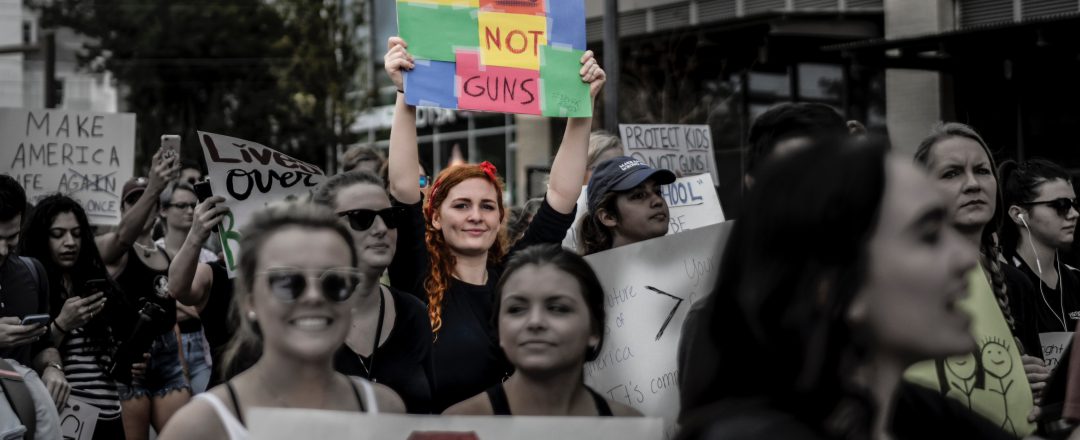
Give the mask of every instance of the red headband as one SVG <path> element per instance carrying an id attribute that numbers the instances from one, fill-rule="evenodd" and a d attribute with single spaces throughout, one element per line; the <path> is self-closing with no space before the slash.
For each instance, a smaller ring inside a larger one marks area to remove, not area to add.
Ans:
<path id="1" fill-rule="evenodd" d="M 496 166 L 488 161 L 484 161 L 477 166 L 489 177 L 490 180 L 494 185 L 497 181 L 497 170 Z M 434 183 L 430 192 L 431 196 L 427 201 L 427 206 L 430 210 L 432 201 L 439 190 L 443 179 L 439 178 Z"/>

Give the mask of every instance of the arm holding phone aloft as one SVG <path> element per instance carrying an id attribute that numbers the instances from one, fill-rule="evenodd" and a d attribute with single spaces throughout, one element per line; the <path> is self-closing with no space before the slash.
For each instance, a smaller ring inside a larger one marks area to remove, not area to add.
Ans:
<path id="1" fill-rule="evenodd" d="M 180 165 L 174 156 L 169 159 L 164 159 L 162 149 L 153 155 L 152 167 L 146 189 L 136 203 L 122 215 L 116 231 L 101 235 L 95 238 L 101 256 L 104 263 L 111 266 L 116 263 L 124 256 L 141 233 L 148 218 L 153 212 L 157 206 L 158 198 L 168 182 L 174 179 L 179 173 Z"/>
<path id="2" fill-rule="evenodd" d="M 214 196 L 203 201 L 196 206 L 192 225 L 184 242 L 180 249 L 174 257 L 169 267 L 169 278 L 167 287 L 170 295 L 182 304 L 188 306 L 203 307 L 208 299 L 213 282 L 213 272 L 210 266 L 197 262 L 202 249 L 202 245 L 209 236 L 212 230 L 223 221 L 228 208 L 220 204 L 226 200 L 222 197 Z"/>

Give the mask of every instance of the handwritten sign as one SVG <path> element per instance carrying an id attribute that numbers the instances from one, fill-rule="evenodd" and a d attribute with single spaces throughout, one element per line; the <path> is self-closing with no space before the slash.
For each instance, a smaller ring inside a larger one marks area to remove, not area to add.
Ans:
<path id="1" fill-rule="evenodd" d="M 1073 336 L 1073 332 L 1046 332 L 1039 334 L 1040 343 L 1043 350 L 1043 357 L 1047 367 L 1052 371 L 1057 367 L 1064 352 L 1071 343 Z"/>
<path id="2" fill-rule="evenodd" d="M 405 97 L 408 104 L 455 109 L 568 117 L 589 117 L 592 113 L 592 102 L 588 85 L 582 82 L 579 73 L 585 48 L 584 0 L 476 0 L 472 3 L 462 0 L 397 0 L 397 15 L 399 32 L 417 63 L 417 69 L 405 73 Z M 457 63 L 453 79 L 447 75 L 448 67 L 436 63 Z"/>
<path id="3" fill-rule="evenodd" d="M 605 303 L 607 318 L 603 351 L 597 360 L 585 365 L 585 382 L 604 396 L 636 408 L 648 416 L 662 417 L 665 422 L 665 437 L 672 438 L 679 409 L 679 391 L 677 354 L 683 322 L 690 307 L 710 294 L 714 284 L 721 257 L 732 223 L 727 222 L 616 248 L 584 257 L 598 276 L 606 291 Z"/>
<path id="4" fill-rule="evenodd" d="M 707 125 L 670 125 L 648 124 L 620 124 L 619 129 L 625 154 L 638 159 L 655 168 L 661 168 L 670 170 L 681 176 L 711 173 L 714 181 L 719 181 L 710 130 Z"/>
<path id="5" fill-rule="evenodd" d="M 99 409 L 75 397 L 69 397 L 64 408 L 59 414 L 60 428 L 62 435 L 65 440 L 91 440 L 96 426 L 100 411 Z"/>
<path id="6" fill-rule="evenodd" d="M 660 436 L 662 425 L 660 419 L 636 417 L 548 417 L 526 416 L 503 417 L 402 415 L 383 413 L 372 415 L 336 411 L 254 408 L 246 414 L 251 438 L 269 440 L 291 440 L 301 438 L 313 438 L 367 440 L 500 440 L 508 439 L 531 440 L 654 440 Z"/>
<path id="7" fill-rule="evenodd" d="M 120 222 L 121 190 L 124 183 L 132 177 L 134 168 L 135 114 L 109 114 L 67 111 L 0 108 L 0 132 L 4 134 L 0 151 L 0 173 L 11 175 L 23 186 L 31 203 L 35 203 L 45 196 L 59 192 L 79 202 L 86 212 L 91 223 L 97 225 L 115 225 Z"/>
<path id="8" fill-rule="evenodd" d="M 307 194 L 325 179 L 323 171 L 317 167 L 260 144 L 242 139 L 199 131 L 198 135 L 203 148 L 213 194 L 224 197 L 230 212 L 220 227 L 220 238 L 226 264 L 230 277 L 234 277 L 239 253 L 240 228 L 247 223 L 253 213 L 269 203 Z"/>
<path id="9" fill-rule="evenodd" d="M 671 184 L 661 186 L 661 192 L 669 207 L 669 235 L 716 224 L 726 221 L 712 181 L 707 173 L 696 176 L 681 177 Z M 587 187 L 584 186 L 577 202 L 576 218 L 563 241 L 563 247 L 574 250 L 580 251 L 579 242 L 579 230 L 582 217 L 587 214 Z"/>

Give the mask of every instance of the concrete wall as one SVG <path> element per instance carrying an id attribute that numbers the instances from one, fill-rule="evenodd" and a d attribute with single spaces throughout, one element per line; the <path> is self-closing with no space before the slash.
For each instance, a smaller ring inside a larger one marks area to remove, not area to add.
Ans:
<path id="1" fill-rule="evenodd" d="M 0 55 L 0 107 L 21 107 L 23 103 L 23 54 L 10 54 L 8 55 Z M 17 45 L 22 44 L 22 12 L 23 8 L 21 0 L 0 0 L 0 45 Z"/>
<path id="2" fill-rule="evenodd" d="M 526 199 L 527 174 L 525 170 L 527 166 L 550 166 L 553 158 L 550 147 L 553 143 L 549 119 L 541 116 L 520 115 L 514 115 L 516 127 L 516 135 L 515 190 L 514 199 L 518 205 L 523 204 Z"/>

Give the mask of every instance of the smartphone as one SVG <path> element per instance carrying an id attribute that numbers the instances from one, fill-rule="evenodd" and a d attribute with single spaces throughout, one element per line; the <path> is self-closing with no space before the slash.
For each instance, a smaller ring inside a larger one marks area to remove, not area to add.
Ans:
<path id="1" fill-rule="evenodd" d="M 209 180 L 204 180 L 204 181 L 195 183 L 193 186 L 198 202 L 201 203 L 205 200 L 213 195 L 212 192 Z"/>
<path id="2" fill-rule="evenodd" d="M 21 325 L 27 326 L 28 325 L 45 325 L 49 323 L 51 319 L 49 314 L 36 314 L 34 315 L 28 315 L 22 318 Z"/>
<path id="3" fill-rule="evenodd" d="M 103 292 L 105 297 L 111 297 L 114 290 L 114 285 L 110 280 L 104 279 L 93 279 L 86 281 L 84 290 L 81 296 L 84 297 L 90 296 L 96 292 Z"/>
<path id="4" fill-rule="evenodd" d="M 167 160 L 174 157 L 178 163 L 181 146 L 181 139 L 179 135 L 171 134 L 166 134 L 161 136 L 161 148 L 163 152 L 162 160 Z"/>

